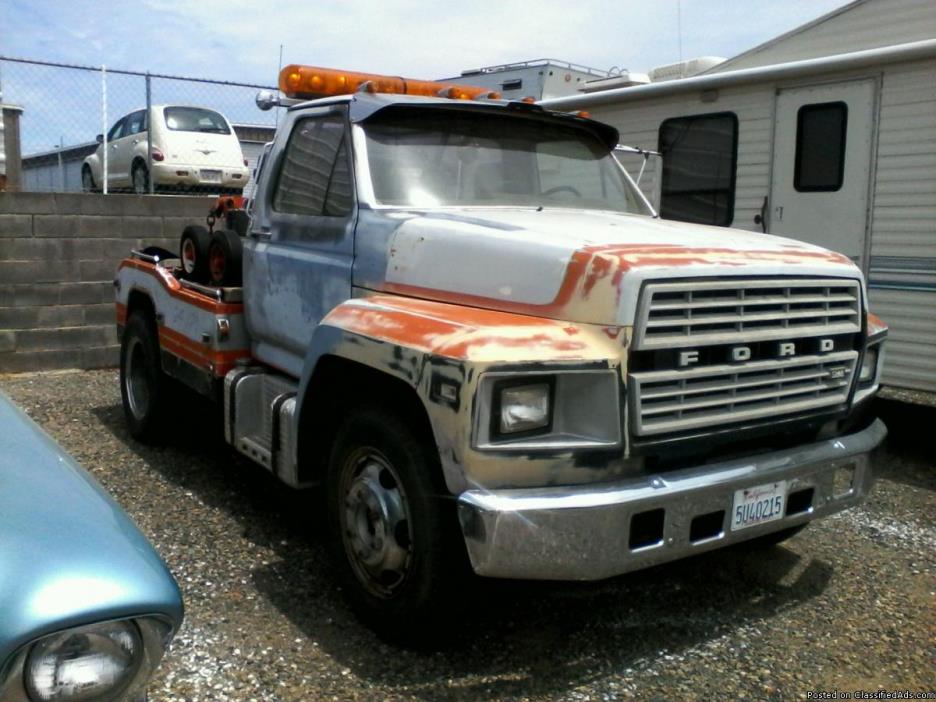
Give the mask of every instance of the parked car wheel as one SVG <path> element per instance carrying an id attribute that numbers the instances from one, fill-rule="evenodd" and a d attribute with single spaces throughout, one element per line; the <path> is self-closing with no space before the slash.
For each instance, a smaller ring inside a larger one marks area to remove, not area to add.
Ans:
<path id="1" fill-rule="evenodd" d="M 165 424 L 168 413 L 170 386 L 174 381 L 162 372 L 157 330 L 154 320 L 144 312 L 138 311 L 131 314 L 123 334 L 120 357 L 120 383 L 123 409 L 131 435 L 138 440 L 148 443 L 156 443 Z"/>
<path id="2" fill-rule="evenodd" d="M 443 496 L 444 487 L 440 486 L 441 470 L 434 447 L 421 440 L 398 414 L 376 406 L 353 410 L 338 431 L 329 460 L 326 487 L 329 542 L 352 607 L 364 621 L 388 638 L 404 640 L 418 633 L 433 629 L 443 606 L 450 613 L 460 598 L 452 596 L 455 582 L 464 575 L 464 551 L 454 539 L 457 525 L 452 503 Z"/>
<path id="3" fill-rule="evenodd" d="M 141 162 L 137 161 L 133 166 L 131 174 L 133 190 L 135 194 L 141 195 L 149 193 L 149 175 L 145 164 Z"/>
<path id="4" fill-rule="evenodd" d="M 209 282 L 209 250 L 212 239 L 211 235 L 205 227 L 198 225 L 190 225 L 185 227 L 182 233 L 180 243 L 180 257 L 186 278 L 194 282 L 205 284 Z"/>
<path id="5" fill-rule="evenodd" d="M 82 169 L 81 173 L 82 191 L 86 193 L 92 193 L 97 191 L 92 172 L 90 166 L 85 165 Z"/>
<path id="6" fill-rule="evenodd" d="M 209 276 L 212 285 L 230 287 L 236 287 L 242 285 L 242 243 L 239 236 L 231 230 L 219 230 L 212 235 L 208 253 Z"/>

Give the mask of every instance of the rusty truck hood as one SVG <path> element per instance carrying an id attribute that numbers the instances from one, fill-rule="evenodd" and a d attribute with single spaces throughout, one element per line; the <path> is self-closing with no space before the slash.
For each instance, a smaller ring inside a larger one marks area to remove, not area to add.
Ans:
<path id="1" fill-rule="evenodd" d="M 385 275 L 382 280 L 367 281 L 363 287 L 421 298 L 570 321 L 608 325 L 631 325 L 641 285 L 645 280 L 703 277 L 799 275 L 862 278 L 859 269 L 846 256 L 795 240 L 741 230 L 667 221 L 640 215 L 563 209 L 448 208 L 439 210 L 382 211 L 378 216 L 391 231 L 387 240 Z"/>

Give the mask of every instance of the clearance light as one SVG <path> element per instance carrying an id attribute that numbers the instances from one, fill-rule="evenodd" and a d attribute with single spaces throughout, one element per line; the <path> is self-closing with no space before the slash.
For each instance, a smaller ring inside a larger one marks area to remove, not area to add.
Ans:
<path id="1" fill-rule="evenodd" d="M 484 88 L 431 81 L 415 80 L 400 77 L 361 73 L 294 64 L 286 67 L 280 72 L 279 89 L 290 98 L 314 98 L 335 95 L 349 94 L 362 90 L 367 92 L 447 97 L 466 100 L 489 96 L 490 91 Z"/>
<path id="2" fill-rule="evenodd" d="M 578 111 L 574 113 L 576 117 L 587 119 L 591 118 L 591 113 L 587 111 Z"/>

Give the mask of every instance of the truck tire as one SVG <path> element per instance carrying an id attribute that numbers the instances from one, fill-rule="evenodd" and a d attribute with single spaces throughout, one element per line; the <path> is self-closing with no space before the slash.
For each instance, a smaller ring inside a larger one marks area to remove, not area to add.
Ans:
<path id="1" fill-rule="evenodd" d="M 353 408 L 337 432 L 328 464 L 326 491 L 329 542 L 346 595 L 358 616 L 385 638 L 404 643 L 443 635 L 436 625 L 452 621 L 452 614 L 463 599 L 453 594 L 457 583 L 465 581 L 468 569 L 464 546 L 460 543 L 454 505 L 441 484 L 441 469 L 435 447 L 420 439 L 399 415 L 379 407 Z"/>
<path id="2" fill-rule="evenodd" d="M 208 258 L 211 284 L 216 286 L 231 287 L 239 287 L 242 282 L 242 242 L 236 233 L 230 230 L 219 230 L 212 235 L 209 250 Z"/>
<path id="3" fill-rule="evenodd" d="M 123 333 L 120 354 L 120 385 L 123 408 L 130 434 L 136 439 L 146 443 L 157 443 L 166 423 L 172 380 L 162 372 L 157 331 L 154 320 L 144 312 L 137 311 L 131 314 Z"/>
<path id="4" fill-rule="evenodd" d="M 182 262 L 185 278 L 195 283 L 204 284 L 209 283 L 209 249 L 211 241 L 211 235 L 205 227 L 198 225 L 189 225 L 184 228 L 180 241 L 180 258 Z"/>

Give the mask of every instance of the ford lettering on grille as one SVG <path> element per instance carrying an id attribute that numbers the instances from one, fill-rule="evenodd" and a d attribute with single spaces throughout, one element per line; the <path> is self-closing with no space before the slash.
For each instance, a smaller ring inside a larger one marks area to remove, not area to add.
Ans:
<path id="1" fill-rule="evenodd" d="M 858 280 L 777 278 L 772 279 L 662 282 L 645 284 L 638 307 L 629 379 L 629 397 L 634 434 L 649 438 L 720 425 L 765 422 L 774 418 L 825 409 L 831 411 L 846 402 L 855 374 L 861 325 L 861 294 Z"/>

